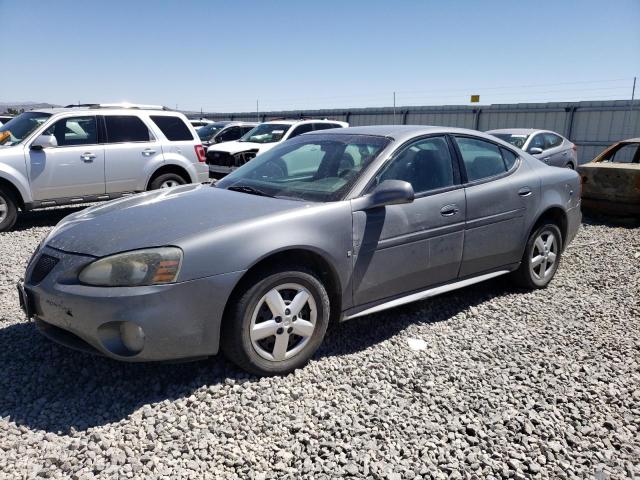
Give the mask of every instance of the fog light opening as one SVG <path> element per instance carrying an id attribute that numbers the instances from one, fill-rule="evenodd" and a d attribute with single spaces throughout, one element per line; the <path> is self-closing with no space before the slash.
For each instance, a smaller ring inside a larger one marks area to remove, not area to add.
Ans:
<path id="1" fill-rule="evenodd" d="M 120 335 L 124 346 L 134 354 L 139 353 L 144 348 L 145 338 L 144 332 L 141 327 L 131 322 L 122 322 L 120 325 Z"/>

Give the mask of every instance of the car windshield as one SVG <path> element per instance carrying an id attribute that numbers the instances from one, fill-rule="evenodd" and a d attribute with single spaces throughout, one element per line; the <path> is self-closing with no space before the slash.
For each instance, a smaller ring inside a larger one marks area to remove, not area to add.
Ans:
<path id="1" fill-rule="evenodd" d="M 212 123 L 201 127 L 197 129 L 197 133 L 199 137 L 202 141 L 207 141 L 211 140 L 213 136 L 217 133 L 223 128 L 224 128 L 225 124 Z"/>
<path id="2" fill-rule="evenodd" d="M 264 143 L 272 143 L 280 141 L 292 125 L 286 124 L 277 124 L 270 123 L 259 125 L 245 134 L 238 140 L 241 142 Z"/>
<path id="3" fill-rule="evenodd" d="M 515 146 L 516 147 L 522 149 L 527 139 L 530 135 L 529 134 L 501 133 L 493 133 L 492 135 Z"/>
<path id="4" fill-rule="evenodd" d="M 340 200 L 357 179 L 365 167 L 371 163 L 390 142 L 387 138 L 374 136 L 346 134 L 315 134 L 298 137 L 288 141 L 258 156 L 216 183 L 216 187 L 263 195 L 309 201 L 327 202 Z"/>
<path id="5" fill-rule="evenodd" d="M 52 115 L 48 113 L 36 112 L 25 112 L 14 118 L 0 128 L 0 145 L 8 146 L 17 144 L 21 142 L 30 134 L 47 120 Z"/>

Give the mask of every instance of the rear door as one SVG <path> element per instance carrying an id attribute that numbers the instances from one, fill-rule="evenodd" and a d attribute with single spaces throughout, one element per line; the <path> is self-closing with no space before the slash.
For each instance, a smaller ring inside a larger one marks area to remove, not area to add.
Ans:
<path id="1" fill-rule="evenodd" d="M 570 154 L 570 147 L 569 142 L 564 142 L 564 138 L 552 132 L 544 132 L 543 135 L 545 142 L 544 152 L 542 157 L 544 162 L 550 165 L 560 167 L 564 167 L 571 159 Z"/>
<path id="2" fill-rule="evenodd" d="M 466 196 L 467 214 L 464 238 L 464 250 L 460 274 L 461 278 L 476 275 L 519 262 L 523 249 L 524 230 L 528 215 L 532 214 L 539 194 L 539 179 L 525 171 L 526 165 L 518 161 L 515 153 L 487 140 L 469 136 L 456 136 L 455 139 L 466 176 L 465 192 Z"/>
<path id="3" fill-rule="evenodd" d="M 105 167 L 106 193 L 119 193 L 140 190 L 143 181 L 146 177 L 145 168 L 149 163 L 162 163 L 163 159 L 161 146 L 159 141 L 153 134 L 141 118 L 135 115 L 109 114 L 103 116 L 106 143 L 105 144 Z"/>
<path id="4" fill-rule="evenodd" d="M 58 146 L 38 150 L 28 149 L 28 162 L 29 178 L 34 200 L 68 199 L 70 198 L 104 194 L 105 190 L 104 163 L 104 149 L 99 140 L 98 123 L 96 115 L 79 115 L 60 119 L 45 130 L 44 134 L 55 136 Z"/>
<path id="5" fill-rule="evenodd" d="M 465 194 L 460 182 L 460 176 L 451 147 L 445 135 L 418 139 L 401 148 L 381 170 L 371 188 L 385 180 L 396 179 L 412 183 L 416 197 L 412 203 L 389 206 L 364 212 L 354 212 L 354 243 L 356 252 L 354 266 L 354 305 L 362 305 L 422 289 L 430 286 L 456 280 L 462 257 L 465 217 Z M 350 158 L 348 162 L 359 162 L 357 158 Z"/>

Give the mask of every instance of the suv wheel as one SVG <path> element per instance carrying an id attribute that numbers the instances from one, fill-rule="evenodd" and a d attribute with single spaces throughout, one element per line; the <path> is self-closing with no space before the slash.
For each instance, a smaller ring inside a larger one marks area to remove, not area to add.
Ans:
<path id="1" fill-rule="evenodd" d="M 164 188 L 169 188 L 181 185 L 188 183 L 183 177 L 177 174 L 169 173 L 160 175 L 153 179 L 149 186 L 149 190 L 154 190 Z"/>
<path id="2" fill-rule="evenodd" d="M 17 219 L 17 215 L 18 213 L 16 203 L 12 195 L 0 187 L 0 232 L 7 231 L 13 227 Z"/>
<path id="3" fill-rule="evenodd" d="M 221 348 L 227 358 L 246 371 L 258 375 L 284 375 L 306 364 L 322 342 L 329 322 L 329 298 L 324 286 L 312 272 L 301 270 L 284 270 L 275 268 L 260 276 L 255 283 L 238 296 L 231 299 L 232 304 L 222 329 Z"/>
<path id="4" fill-rule="evenodd" d="M 523 287 L 532 289 L 545 288 L 550 282 L 554 276 L 560 263 L 562 247 L 562 237 L 559 229 L 555 224 L 547 223 L 541 226 L 534 231 L 529 238 L 525 250 L 519 269 L 514 274 L 516 282 Z"/>

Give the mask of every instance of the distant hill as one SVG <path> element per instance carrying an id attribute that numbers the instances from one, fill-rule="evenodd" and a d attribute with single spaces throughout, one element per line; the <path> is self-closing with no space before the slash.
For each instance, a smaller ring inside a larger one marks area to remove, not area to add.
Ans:
<path id="1" fill-rule="evenodd" d="M 49 108 L 58 107 L 59 105 L 52 104 L 44 102 L 22 101 L 6 102 L 2 101 L 4 102 L 0 102 L 0 113 L 4 113 L 11 109 L 19 111 L 26 111 L 34 109 L 45 108 Z"/>

